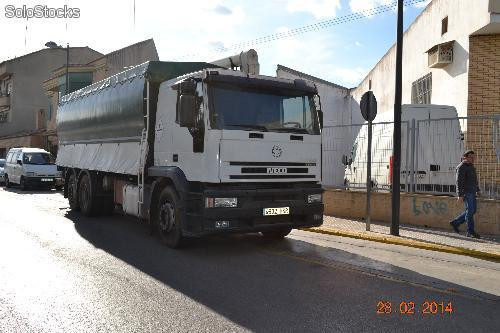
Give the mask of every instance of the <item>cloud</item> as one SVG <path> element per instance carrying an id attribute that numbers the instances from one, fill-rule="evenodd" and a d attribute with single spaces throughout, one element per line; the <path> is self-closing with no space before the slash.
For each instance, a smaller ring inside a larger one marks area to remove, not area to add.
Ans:
<path id="1" fill-rule="evenodd" d="M 316 19 L 324 19 L 331 18 L 336 16 L 337 10 L 341 9 L 341 0 L 287 0 L 286 9 L 290 12 L 304 12 L 312 14 Z"/>
<path id="2" fill-rule="evenodd" d="M 373 17 L 373 13 L 372 10 L 377 7 L 382 6 L 390 6 L 394 4 L 395 4 L 394 0 L 350 0 L 349 3 L 352 12 L 358 13 L 362 13 L 364 16 L 369 17 Z"/>
<path id="3" fill-rule="evenodd" d="M 427 6 L 431 1 L 432 0 L 428 0 L 421 2 L 417 3 L 416 2 L 413 6 L 417 8 L 423 8 Z"/>
<path id="4" fill-rule="evenodd" d="M 282 39 L 265 45 L 258 46 L 259 60 L 261 64 L 262 74 L 271 75 L 275 75 L 277 63 L 314 76 L 348 87 L 352 87 L 357 86 L 366 75 L 368 71 L 363 68 L 356 66 L 352 68 L 343 66 L 336 63 L 335 53 L 341 48 L 339 41 L 332 37 L 331 33 L 322 32 L 317 34 L 309 35 L 305 38 L 299 36 Z M 280 27 L 275 31 L 280 32 L 286 32 L 288 27 Z"/>
<path id="5" fill-rule="evenodd" d="M 217 13 L 221 15 L 230 15 L 232 14 L 232 10 L 227 7 L 223 6 L 219 4 L 219 5 L 216 6 L 215 11 Z"/>

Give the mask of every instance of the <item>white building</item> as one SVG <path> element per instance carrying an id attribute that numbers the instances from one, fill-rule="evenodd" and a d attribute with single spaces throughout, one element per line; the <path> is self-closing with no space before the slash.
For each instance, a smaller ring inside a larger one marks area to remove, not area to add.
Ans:
<path id="1" fill-rule="evenodd" d="M 487 52 L 492 62 L 483 64 L 488 70 L 496 68 L 498 78 L 498 62 L 500 58 L 500 45 L 498 40 L 500 32 L 500 0 L 433 0 L 404 33 L 403 46 L 403 81 L 402 100 L 403 104 L 438 104 L 455 106 L 460 117 L 470 115 L 468 103 L 470 99 L 469 79 L 473 71 L 478 70 L 473 62 L 482 61 L 473 57 Z M 352 95 L 358 102 L 365 91 L 372 90 L 377 98 L 379 112 L 393 111 L 394 102 L 396 49 L 395 44 L 379 61 L 357 88 L 353 89 Z M 486 70 L 483 75 L 489 75 Z"/>
<path id="2" fill-rule="evenodd" d="M 427 104 L 450 105 L 456 107 L 459 117 L 500 114 L 500 0 L 432 0 L 404 33 L 403 42 L 403 67 L 402 104 Z M 332 130 L 329 126 L 347 125 L 363 123 L 360 113 L 359 104 L 362 95 L 369 90 L 373 90 L 378 102 L 378 113 L 393 112 L 395 95 L 395 74 L 396 48 L 394 44 L 356 88 L 348 89 L 278 65 L 277 77 L 300 77 L 314 81 L 318 86 L 322 100 L 325 117 L 323 174 L 324 186 L 343 186 L 344 168 L 341 162 L 342 155 L 349 153 L 356 134 L 345 128 L 336 127 Z M 476 138 L 485 136 L 484 129 L 479 127 L 472 122 L 468 122 L 467 128 L 462 129 L 468 133 L 467 147 L 473 149 L 489 163 L 496 158 L 494 144 L 484 142 Z M 489 172 L 491 177 L 498 179 L 500 175 L 494 173 L 497 167 L 482 170 L 479 162 L 479 171 L 484 176 Z"/>
<path id="3" fill-rule="evenodd" d="M 292 79 L 301 78 L 311 81 L 315 83 L 321 98 L 321 104 L 324 112 L 323 149 L 323 154 L 322 158 L 323 164 L 322 174 L 323 184 L 327 186 L 332 186 L 343 183 L 344 175 L 344 169 L 341 162 L 342 155 L 346 155 L 350 152 L 352 145 L 357 133 L 348 133 L 353 129 L 350 127 L 346 127 L 342 130 L 338 130 L 331 126 L 358 124 L 364 121 L 359 111 L 359 107 L 353 99 L 351 95 L 351 90 L 341 86 L 278 64 L 277 71 L 277 77 Z"/>

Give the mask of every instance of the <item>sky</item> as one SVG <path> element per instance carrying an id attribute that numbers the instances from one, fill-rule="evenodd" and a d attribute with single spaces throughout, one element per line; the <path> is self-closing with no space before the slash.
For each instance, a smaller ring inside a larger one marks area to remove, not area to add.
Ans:
<path id="1" fill-rule="evenodd" d="M 88 46 L 104 54 L 148 38 L 153 38 L 161 61 L 211 61 L 233 55 L 250 48 L 257 49 L 262 74 L 275 76 L 277 63 L 347 87 L 355 87 L 394 43 L 396 38 L 396 11 L 390 10 L 374 16 L 365 11 L 392 3 L 396 0 L 181 0 L 25 0 L 0 0 L 0 26 L 1 36 L 0 62 L 40 49 L 49 40 L 61 45 Z M 63 8 L 78 9 L 79 17 L 27 18 L 9 17 L 15 7 L 22 16 L 23 5 L 29 8 L 39 5 L 48 8 Z M 262 37 L 277 34 L 285 35 L 291 30 L 327 20 L 333 20 L 338 23 L 324 28 L 264 43 L 245 43 Z M 431 0 L 423 0 L 405 7 L 404 20 L 405 30 Z M 358 20 L 347 20 L 346 17 L 357 13 Z"/>

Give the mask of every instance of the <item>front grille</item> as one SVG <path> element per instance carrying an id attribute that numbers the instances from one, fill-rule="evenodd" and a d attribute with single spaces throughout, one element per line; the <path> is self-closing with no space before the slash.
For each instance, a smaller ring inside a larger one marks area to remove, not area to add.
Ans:
<path id="1" fill-rule="evenodd" d="M 290 162 L 239 162 L 236 161 L 228 163 L 232 166 L 316 166 L 316 163 L 310 163 Z"/>
<path id="2" fill-rule="evenodd" d="M 316 177 L 313 175 L 269 175 L 265 174 L 267 175 L 230 175 L 229 178 L 232 179 L 291 179 L 295 178 L 306 179 L 312 179 Z"/>
<path id="3" fill-rule="evenodd" d="M 252 173 L 256 174 L 260 173 L 267 174 L 268 170 L 264 167 L 245 167 L 241 168 L 241 173 L 244 174 Z M 308 168 L 287 168 L 287 173 L 308 173 Z"/>

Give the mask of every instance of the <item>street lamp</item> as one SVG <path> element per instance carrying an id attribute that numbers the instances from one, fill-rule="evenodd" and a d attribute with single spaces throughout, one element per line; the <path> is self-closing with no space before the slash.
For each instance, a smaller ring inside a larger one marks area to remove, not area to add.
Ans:
<path id="1" fill-rule="evenodd" d="M 65 86 L 65 94 L 68 94 L 69 92 L 69 43 L 67 43 L 66 50 L 66 67 Z M 60 48 L 60 49 L 64 48 L 60 45 L 58 45 L 54 42 L 52 41 L 48 41 L 50 42 L 45 43 L 45 46 L 51 49 L 56 49 Z"/>

